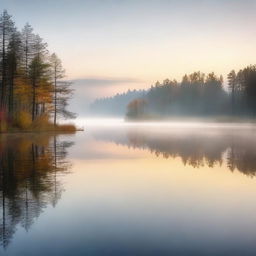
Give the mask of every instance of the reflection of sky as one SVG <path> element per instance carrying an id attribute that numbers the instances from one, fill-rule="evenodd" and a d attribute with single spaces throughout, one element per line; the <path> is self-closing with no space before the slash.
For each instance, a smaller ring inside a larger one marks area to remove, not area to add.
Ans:
<path id="1" fill-rule="evenodd" d="M 77 142 L 69 151 L 69 158 L 73 163 L 72 173 L 64 176 L 62 181 L 65 185 L 65 191 L 56 208 L 48 207 L 28 233 L 18 229 L 14 240 L 7 252 L 11 255 L 20 255 L 20 251 L 27 255 L 137 255 L 172 255 L 237 255 L 254 255 L 256 248 L 255 244 L 256 234 L 255 198 L 256 194 L 255 178 L 251 178 L 236 171 L 232 173 L 225 165 L 217 165 L 212 168 L 206 166 L 197 168 L 188 165 L 184 166 L 179 157 L 166 159 L 154 156 L 148 149 L 136 149 L 111 142 L 115 136 L 117 141 L 123 142 L 127 141 L 126 132 L 120 127 L 112 132 L 109 128 L 101 128 L 89 127 L 87 131 L 71 137 Z"/>

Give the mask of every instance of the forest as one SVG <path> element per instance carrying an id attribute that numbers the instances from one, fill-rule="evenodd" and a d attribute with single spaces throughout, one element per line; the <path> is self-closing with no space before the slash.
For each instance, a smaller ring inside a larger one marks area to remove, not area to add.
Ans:
<path id="1" fill-rule="evenodd" d="M 56 54 L 48 51 L 47 44 L 39 35 L 34 33 L 31 25 L 27 23 L 20 32 L 15 26 L 15 22 L 5 9 L 0 15 L 0 132 L 16 130 L 55 130 L 76 129 L 71 125 L 58 125 L 58 118 L 74 118 L 75 114 L 67 110 L 68 102 L 72 95 L 71 83 L 63 80 L 65 73 L 61 61 Z"/>
<path id="2" fill-rule="evenodd" d="M 181 81 L 165 79 L 162 83 L 158 82 L 148 90 L 145 96 L 134 99 L 127 105 L 126 119 L 146 119 L 176 117 L 231 117 L 235 119 L 248 118 L 254 118 L 256 113 L 256 65 L 252 65 L 235 72 L 233 69 L 227 76 L 228 85 L 226 89 L 223 81 L 223 76 L 218 76 L 213 72 L 206 75 L 199 71 L 188 75 L 184 75 Z"/>

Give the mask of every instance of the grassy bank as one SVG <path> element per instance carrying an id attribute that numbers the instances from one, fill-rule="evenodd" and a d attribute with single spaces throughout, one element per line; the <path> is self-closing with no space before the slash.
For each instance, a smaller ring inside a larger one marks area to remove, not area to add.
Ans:
<path id="1" fill-rule="evenodd" d="M 77 127 L 73 124 L 56 124 L 56 125 L 52 122 L 50 120 L 48 116 L 42 116 L 32 121 L 28 118 L 25 116 L 20 116 L 20 117 L 11 122 L 9 121 L 0 121 L 0 133 L 7 133 L 28 132 L 48 132 L 69 133 L 73 133 L 77 131 L 81 131 L 82 129 Z"/>
<path id="2" fill-rule="evenodd" d="M 35 127 L 21 128 L 23 129 L 16 127 L 9 127 L 6 129 L 2 129 L 0 130 L 0 134 L 7 133 L 23 133 L 40 132 L 48 132 L 67 133 L 74 133 L 77 131 L 83 131 L 83 129 L 81 128 L 79 128 L 72 124 L 59 124 L 55 125 L 50 123 L 49 124 L 41 127 Z"/>

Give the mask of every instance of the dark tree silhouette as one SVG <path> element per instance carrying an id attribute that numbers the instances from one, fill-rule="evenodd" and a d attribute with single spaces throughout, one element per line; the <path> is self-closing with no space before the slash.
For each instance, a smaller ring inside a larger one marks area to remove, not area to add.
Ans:
<path id="1" fill-rule="evenodd" d="M 7 65 L 7 61 L 8 47 L 12 37 L 12 34 L 15 33 L 14 23 L 11 18 L 11 17 L 5 9 L 2 14 L 0 16 L 0 38 L 1 46 L 0 50 L 1 54 L 1 95 L 0 99 L 1 115 L 5 115 L 7 100 L 7 89 L 8 91 L 7 84 L 7 72 L 8 74 Z"/>
<path id="2" fill-rule="evenodd" d="M 68 101 L 72 95 L 72 91 L 70 88 L 70 83 L 60 81 L 61 77 L 61 62 L 55 54 L 50 58 L 46 42 L 38 35 L 33 33 L 32 27 L 28 24 L 25 25 L 21 32 L 18 32 L 11 17 L 5 9 L 0 15 L 0 131 L 8 131 L 8 129 L 16 128 L 25 129 L 32 128 L 36 126 L 35 122 L 50 124 L 50 119 L 53 118 L 53 122 L 56 126 L 58 116 L 63 116 L 71 118 L 75 116 L 67 110 Z M 52 66 L 55 55 L 55 68 Z M 56 75 L 53 78 L 53 69 Z"/>

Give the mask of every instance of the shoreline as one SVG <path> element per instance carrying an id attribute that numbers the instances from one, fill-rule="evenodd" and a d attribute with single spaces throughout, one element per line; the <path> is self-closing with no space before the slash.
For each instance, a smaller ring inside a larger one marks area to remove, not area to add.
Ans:
<path id="1" fill-rule="evenodd" d="M 9 134 L 36 133 L 53 133 L 64 134 L 73 133 L 81 131 L 85 131 L 83 127 L 78 127 L 74 124 L 57 124 L 55 127 L 52 123 L 48 123 L 46 124 L 42 124 L 39 126 L 33 127 L 22 127 L 24 128 L 18 127 L 11 127 L 13 126 L 8 127 L 0 132 L 0 134 Z"/>
<path id="2" fill-rule="evenodd" d="M 61 134 L 73 134 L 77 132 L 83 132 L 84 130 L 85 129 L 80 129 L 80 128 L 78 129 L 77 129 L 73 131 L 57 130 L 18 130 L 8 131 L 0 132 L 0 135 L 5 134 L 27 134 L 32 133 L 30 134 L 37 133 L 44 133 Z"/>
<path id="3" fill-rule="evenodd" d="M 155 117 L 148 117 L 144 118 L 133 118 L 135 119 L 129 118 L 124 118 L 124 121 L 128 123 L 131 122 L 136 122 L 140 123 L 147 122 L 160 122 L 164 123 L 169 122 L 192 122 L 211 123 L 232 123 L 251 124 L 256 124 L 256 118 L 243 118 L 223 117 L 211 117 L 213 118 L 207 117 L 175 117 L 171 118 Z"/>

